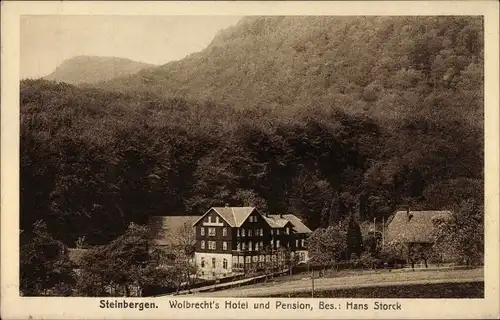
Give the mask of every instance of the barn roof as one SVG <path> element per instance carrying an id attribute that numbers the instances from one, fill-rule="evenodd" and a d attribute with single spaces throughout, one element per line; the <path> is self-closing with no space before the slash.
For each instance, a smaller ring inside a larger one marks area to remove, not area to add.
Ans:
<path id="1" fill-rule="evenodd" d="M 193 232 L 192 228 L 193 222 L 200 218 L 200 216 L 152 216 L 149 220 L 148 224 L 153 234 L 154 240 L 157 245 L 173 245 L 177 243 L 183 231 L 189 231 Z"/>
<path id="2" fill-rule="evenodd" d="M 387 242 L 396 239 L 400 239 L 409 242 L 413 242 L 430 243 L 434 242 L 433 236 L 434 230 L 433 217 L 446 217 L 451 216 L 451 211 L 397 211 L 387 226 L 386 235 Z"/>

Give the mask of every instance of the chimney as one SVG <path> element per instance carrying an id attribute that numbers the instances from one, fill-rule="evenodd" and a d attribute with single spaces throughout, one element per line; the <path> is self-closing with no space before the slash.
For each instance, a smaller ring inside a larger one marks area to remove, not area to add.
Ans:
<path id="1" fill-rule="evenodd" d="M 230 206 L 229 205 L 227 202 L 225 205 L 226 208 Z"/>
<path id="2" fill-rule="evenodd" d="M 280 218 L 283 218 L 283 214 L 281 212 L 279 215 Z"/>

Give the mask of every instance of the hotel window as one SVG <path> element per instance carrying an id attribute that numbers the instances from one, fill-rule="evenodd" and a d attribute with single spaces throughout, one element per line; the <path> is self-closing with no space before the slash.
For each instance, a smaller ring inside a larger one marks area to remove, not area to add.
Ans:
<path id="1" fill-rule="evenodd" d="M 239 238 L 240 234 L 240 230 L 241 229 L 237 228 L 237 235 Z"/>
<path id="2" fill-rule="evenodd" d="M 271 229 L 271 235 L 274 235 L 274 229 Z"/>
<path id="3" fill-rule="evenodd" d="M 223 236 L 227 236 L 227 228 L 224 227 L 222 230 L 223 232 Z"/>
<path id="4" fill-rule="evenodd" d="M 241 244 L 239 243 L 237 243 L 237 251 L 240 251 L 241 249 Z"/>
<path id="5" fill-rule="evenodd" d="M 257 262 L 258 260 L 258 256 L 253 256 L 252 259 L 253 262 Z"/>
<path id="6" fill-rule="evenodd" d="M 251 263 L 251 256 L 247 256 L 245 257 L 245 261 L 248 265 L 248 263 Z"/>
<path id="7" fill-rule="evenodd" d="M 216 258 L 212 258 L 212 268 L 215 269 L 216 267 Z"/>
<path id="8" fill-rule="evenodd" d="M 209 236 L 216 236 L 216 228 L 208 228 L 208 232 Z"/>
<path id="9" fill-rule="evenodd" d="M 303 238 L 301 241 L 301 246 L 304 247 L 305 247 L 305 241 Z"/>
<path id="10" fill-rule="evenodd" d="M 260 246 L 259 244 L 260 250 L 262 250 L 264 249 L 263 242 L 263 241 L 260 241 Z"/>
<path id="11" fill-rule="evenodd" d="M 201 248 L 201 249 L 205 249 L 205 242 L 203 239 L 201 242 L 201 246 L 200 244 Z"/>
<path id="12" fill-rule="evenodd" d="M 216 223 L 217 223 L 221 222 L 219 221 L 219 217 L 217 215 L 216 219 Z"/>
<path id="13" fill-rule="evenodd" d="M 286 234 L 289 234 L 289 227 L 287 227 L 286 230 Z"/>
<path id="14" fill-rule="evenodd" d="M 271 248 L 274 248 L 274 241 L 272 238 L 270 244 Z"/>
<path id="15" fill-rule="evenodd" d="M 201 268 L 204 268 L 205 266 L 205 259 L 203 256 L 201 259 Z"/>
<path id="16" fill-rule="evenodd" d="M 297 238 L 295 242 L 296 242 L 296 247 L 299 247 L 299 241 Z"/>
<path id="17" fill-rule="evenodd" d="M 246 250 L 246 246 L 244 242 L 242 243 L 241 244 L 243 252 L 244 251 Z"/>
<path id="18" fill-rule="evenodd" d="M 252 229 L 249 229 L 248 232 L 248 236 L 251 237 L 252 235 Z"/>
<path id="19" fill-rule="evenodd" d="M 203 227 L 201 227 L 200 232 L 200 233 L 203 237 L 205 234 L 205 228 Z"/>
<path id="20" fill-rule="evenodd" d="M 263 237 L 263 230 L 261 227 L 259 231 L 261 232 L 259 232 L 261 237 L 262 235 Z"/>
<path id="21" fill-rule="evenodd" d="M 249 251 L 252 251 L 252 241 L 249 241 Z"/>
<path id="22" fill-rule="evenodd" d="M 216 250 L 216 242 L 214 241 L 210 241 L 208 242 L 209 250 Z"/>
<path id="23" fill-rule="evenodd" d="M 211 223 L 212 221 L 212 217 L 210 216 L 208 216 L 208 223 Z"/>
<path id="24" fill-rule="evenodd" d="M 223 261 L 223 269 L 227 269 L 228 265 L 228 263 L 227 259 L 224 258 Z"/>
<path id="25" fill-rule="evenodd" d="M 244 237 L 245 237 L 245 229 L 241 229 L 241 236 Z"/>
<path id="26" fill-rule="evenodd" d="M 250 216 L 249 218 L 249 222 L 253 222 L 253 216 Z"/>
<path id="27" fill-rule="evenodd" d="M 279 248 L 280 246 L 280 240 L 277 240 L 276 243 L 276 247 Z"/>
<path id="28" fill-rule="evenodd" d="M 276 235 L 279 235 L 281 233 L 279 231 L 281 230 L 277 229 L 276 230 Z"/>
<path id="29" fill-rule="evenodd" d="M 225 241 L 223 241 L 223 250 L 227 250 L 227 242 Z"/>

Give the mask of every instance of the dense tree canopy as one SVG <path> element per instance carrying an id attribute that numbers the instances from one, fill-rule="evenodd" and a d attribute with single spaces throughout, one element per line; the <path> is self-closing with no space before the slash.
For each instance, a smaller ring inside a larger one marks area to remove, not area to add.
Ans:
<path id="1" fill-rule="evenodd" d="M 90 244 L 104 244 L 124 233 L 130 222 L 144 224 L 150 215 L 201 214 L 214 205 L 255 205 L 263 212 L 299 214 L 311 228 L 327 228 L 352 215 L 361 220 L 386 217 L 398 207 L 410 205 L 414 208 L 447 209 L 465 199 L 472 198 L 482 204 L 483 168 L 483 80 L 482 20 L 474 17 L 255 17 L 242 20 L 236 27 L 221 32 L 207 49 L 183 60 L 91 88 L 85 88 L 39 80 L 24 80 L 21 85 L 21 228 L 29 230 L 35 221 L 43 219 L 52 235 L 70 247 L 83 235 Z"/>
<path id="2" fill-rule="evenodd" d="M 465 198 L 482 199 L 482 137 L 479 129 L 453 121 L 434 121 L 423 118 L 402 121 L 393 127 L 384 126 L 368 117 L 349 115 L 337 109 L 310 108 L 305 112 L 284 114 L 280 111 L 253 109 L 241 111 L 228 106 L 174 99 L 160 99 L 152 95 L 132 96 L 41 81 L 23 81 L 21 88 L 21 228 L 28 228 L 37 220 L 44 219 L 54 236 L 71 246 L 81 236 L 86 236 L 90 244 L 104 243 L 123 233 L 129 222 L 145 223 L 149 215 L 201 214 L 214 205 L 255 205 L 265 212 L 288 212 L 301 215 L 312 228 L 331 225 L 352 214 L 359 214 L 361 220 L 389 215 L 396 207 L 409 204 L 436 209 L 444 209 Z"/>

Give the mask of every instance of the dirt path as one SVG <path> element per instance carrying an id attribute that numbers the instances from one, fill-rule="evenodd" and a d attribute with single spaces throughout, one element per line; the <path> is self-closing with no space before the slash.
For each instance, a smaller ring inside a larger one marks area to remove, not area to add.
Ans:
<path id="1" fill-rule="evenodd" d="M 415 284 L 457 282 L 484 281 L 483 269 L 471 269 L 467 270 L 450 270 L 428 271 L 417 271 L 395 272 L 374 273 L 351 276 L 332 278 L 320 278 L 314 280 L 314 284 L 315 290 L 353 288 L 375 286 Z M 240 297 L 248 297 L 269 296 L 277 294 L 284 294 L 301 291 L 311 291 L 311 279 L 304 280 L 295 280 L 288 282 L 261 284 L 220 291 L 199 293 L 194 295 L 199 296 Z"/>

